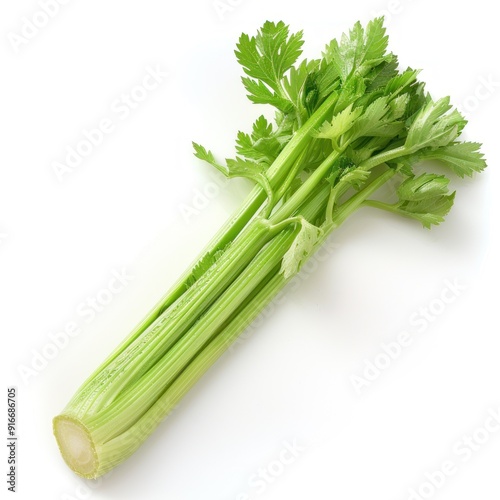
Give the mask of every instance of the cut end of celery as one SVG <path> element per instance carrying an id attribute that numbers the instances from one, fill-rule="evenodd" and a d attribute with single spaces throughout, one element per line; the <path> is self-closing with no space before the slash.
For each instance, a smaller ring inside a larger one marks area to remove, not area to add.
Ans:
<path id="1" fill-rule="evenodd" d="M 88 431 L 82 423 L 75 419 L 64 415 L 59 415 L 53 419 L 53 430 L 61 453 L 66 463 L 74 472 L 83 477 L 88 478 L 93 478 L 97 477 L 98 463 L 97 454 L 92 440 Z"/>

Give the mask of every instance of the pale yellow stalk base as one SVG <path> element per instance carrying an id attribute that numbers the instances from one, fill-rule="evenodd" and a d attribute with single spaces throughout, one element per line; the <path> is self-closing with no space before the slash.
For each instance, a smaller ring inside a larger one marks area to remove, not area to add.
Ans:
<path id="1" fill-rule="evenodd" d="M 82 423 L 75 419 L 64 415 L 59 415 L 53 419 L 53 430 L 61 453 L 66 463 L 74 472 L 83 477 L 88 478 L 96 478 L 98 469 L 98 458 L 94 444 L 88 431 Z"/>

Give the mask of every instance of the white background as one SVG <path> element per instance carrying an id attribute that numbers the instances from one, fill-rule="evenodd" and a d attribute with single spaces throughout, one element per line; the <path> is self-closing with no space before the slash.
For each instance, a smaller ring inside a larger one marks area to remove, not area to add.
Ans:
<path id="1" fill-rule="evenodd" d="M 498 116 L 499 110 L 498 19 L 490 1 L 371 0 L 346 2 L 265 0 L 221 0 L 217 9 L 212 0 L 180 2 L 71 0 L 32 39 L 15 50 L 12 37 L 41 9 L 34 0 L 20 0 L 0 6 L 2 77 L 0 81 L 0 287 L 3 387 L 18 386 L 19 477 L 17 499 L 241 499 L 245 498 L 280 499 L 327 498 L 386 500 L 408 499 L 412 488 L 436 499 L 499 498 L 500 432 L 480 433 L 490 411 L 499 411 L 498 264 Z M 254 33 L 266 19 L 290 23 L 292 30 L 305 29 L 305 55 L 318 56 L 326 43 L 360 19 L 363 23 L 385 10 L 392 50 L 399 54 L 402 65 L 423 68 L 422 78 L 435 96 L 450 95 L 470 119 L 466 139 L 483 141 L 490 168 L 476 179 L 452 182 L 458 191 L 455 207 L 443 226 L 426 232 L 416 223 L 366 209 L 356 215 L 336 234 L 334 252 L 257 330 L 220 360 L 134 456 L 97 484 L 79 479 L 63 464 L 51 432 L 51 422 L 79 385 L 151 307 L 242 200 L 250 185 L 237 181 L 220 189 L 195 216 L 183 217 L 182 208 L 193 205 L 194 194 L 219 178 L 192 156 L 190 140 L 206 144 L 220 156 L 231 155 L 237 129 L 247 130 L 262 109 L 247 102 L 233 51 L 240 32 Z M 78 166 L 59 183 L 52 166 L 106 116 L 114 121 L 115 130 Z M 370 385 L 357 392 L 351 381 L 404 330 L 414 341 Z M 169 74 L 126 119 L 111 109 L 115 100 L 141 82 L 149 65 Z M 82 331 L 26 383 L 18 372 L 50 343 L 50 337 L 74 321 Z M 90 322 L 77 313 L 80 303 L 104 290 L 114 271 L 125 270 L 135 278 Z M 446 460 L 454 462 L 457 471 L 436 491 L 425 490 L 426 474 L 435 472 Z M 456 453 L 455 443 L 473 434 L 489 441 L 467 457 Z M 441 311 L 439 300 L 448 279 L 466 288 Z M 277 463 L 285 441 L 302 449 L 292 464 Z M 431 305 L 441 313 L 422 322 L 420 308 Z M 254 482 L 259 468 L 271 468 L 270 482 Z M 495 81 L 489 90 L 481 82 Z"/>

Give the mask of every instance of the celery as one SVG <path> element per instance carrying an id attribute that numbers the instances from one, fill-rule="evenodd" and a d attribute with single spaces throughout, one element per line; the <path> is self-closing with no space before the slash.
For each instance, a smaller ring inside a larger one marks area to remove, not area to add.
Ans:
<path id="1" fill-rule="evenodd" d="M 332 232 L 360 207 L 373 207 L 416 220 L 428 228 L 442 222 L 454 203 L 454 193 L 448 192 L 448 178 L 430 173 L 417 175 L 415 168 L 427 159 L 439 160 L 460 177 L 482 171 L 486 165 L 477 143 L 457 142 L 467 121 L 449 104 L 449 99 L 433 100 L 418 80 L 418 70 L 398 71 L 396 56 L 387 52 L 387 39 L 382 19 L 375 19 L 364 28 L 359 23 L 339 41 L 328 43 L 322 59 L 296 63 L 301 53 L 302 33 L 290 34 L 286 24 L 266 22 L 254 38 L 242 34 L 235 53 L 246 74 L 242 81 L 252 102 L 276 107 L 275 125 L 260 116 L 249 133 L 238 133 L 236 158 L 219 164 L 212 152 L 194 143 L 195 154 L 230 178 L 239 176 L 251 179 L 257 184 L 238 212 L 226 223 L 196 261 L 126 339 L 83 384 L 60 415 L 54 418 L 54 432 L 65 462 L 80 476 L 94 478 L 104 474 L 131 455 L 211 365 L 302 267 Z M 398 203 L 373 200 L 371 196 L 391 179 L 399 180 Z"/>

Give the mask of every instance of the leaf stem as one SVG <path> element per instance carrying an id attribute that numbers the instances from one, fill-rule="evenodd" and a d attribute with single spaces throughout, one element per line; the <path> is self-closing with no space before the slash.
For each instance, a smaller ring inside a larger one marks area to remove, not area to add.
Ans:
<path id="1" fill-rule="evenodd" d="M 384 163 L 386 163 L 402 156 L 409 154 L 408 149 L 404 146 L 403 146 L 381 153 L 372 157 L 365 161 L 360 164 L 360 168 L 367 170 L 370 170 Z"/>
<path id="2" fill-rule="evenodd" d="M 374 180 L 363 189 L 340 206 L 334 217 L 333 223 L 333 227 L 337 227 L 341 224 L 354 212 L 363 205 L 367 198 L 368 198 L 381 187 L 397 173 L 397 171 L 393 169 L 389 169 Z"/>
<path id="3" fill-rule="evenodd" d="M 323 181 L 328 170 L 341 155 L 341 152 L 333 151 L 303 184 L 286 202 L 276 213 L 271 216 L 270 223 L 274 225 L 290 217 L 300 206 L 316 186 Z"/>

